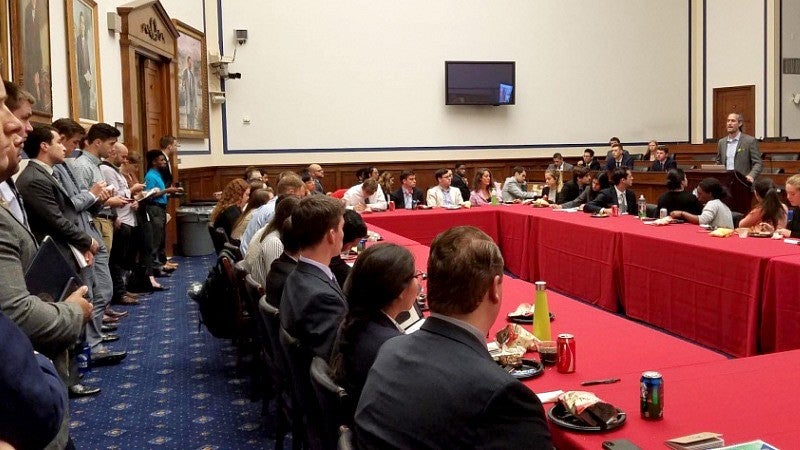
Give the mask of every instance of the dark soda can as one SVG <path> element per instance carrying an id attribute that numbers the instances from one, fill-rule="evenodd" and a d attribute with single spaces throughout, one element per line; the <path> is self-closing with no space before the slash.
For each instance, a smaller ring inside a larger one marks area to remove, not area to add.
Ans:
<path id="1" fill-rule="evenodd" d="M 644 419 L 657 420 L 663 418 L 663 405 L 664 397 L 663 380 L 662 376 L 659 372 L 651 371 L 647 371 L 642 374 L 640 381 L 641 387 L 640 397 L 641 415 Z"/>
<path id="2" fill-rule="evenodd" d="M 88 343 L 84 343 L 81 348 L 80 352 L 76 356 L 77 366 L 79 374 L 85 374 L 89 372 L 91 368 L 91 355 L 90 348 Z"/>
<path id="3" fill-rule="evenodd" d="M 612 208 L 612 217 L 618 217 L 619 215 L 619 206 L 617 205 L 612 205 L 611 210 Z"/>
<path id="4" fill-rule="evenodd" d="M 571 373 L 575 372 L 576 366 L 576 353 L 575 340 L 573 335 L 564 333 L 557 336 L 557 352 L 556 367 L 558 372 L 563 373 Z"/>

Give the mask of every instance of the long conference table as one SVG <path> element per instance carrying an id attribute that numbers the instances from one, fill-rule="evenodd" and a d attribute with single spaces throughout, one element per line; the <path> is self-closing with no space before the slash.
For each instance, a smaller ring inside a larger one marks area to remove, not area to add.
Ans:
<path id="1" fill-rule="evenodd" d="M 367 223 L 420 245 L 429 245 L 437 234 L 456 225 L 473 225 L 483 230 L 497 242 L 503 254 L 507 270 L 525 281 L 545 280 L 553 290 L 613 312 L 618 312 L 733 356 L 748 356 L 770 351 L 800 348 L 800 321 L 800 305 L 797 295 L 784 286 L 797 286 L 800 246 L 787 244 L 780 240 L 734 237 L 716 239 L 696 225 L 684 224 L 659 227 L 644 224 L 633 216 L 597 218 L 582 212 L 567 212 L 521 205 L 500 205 L 458 210 L 401 210 L 363 215 Z"/>
<path id="2" fill-rule="evenodd" d="M 576 448 L 599 449 L 606 440 L 626 438 L 642 448 L 664 448 L 664 440 L 705 431 L 721 433 L 727 444 L 762 439 L 780 448 L 790 448 L 800 441 L 800 430 L 794 418 L 792 400 L 800 397 L 800 384 L 795 382 L 800 363 L 800 350 L 739 359 L 729 359 L 719 353 L 549 290 L 548 304 L 556 319 L 551 324 L 553 336 L 566 332 L 575 335 L 577 368 L 573 374 L 563 374 L 548 366 L 542 376 L 522 381 L 537 394 L 557 390 L 588 390 L 624 411 L 627 416 L 625 424 L 614 430 L 601 433 L 585 433 L 568 430 L 549 423 L 556 448 Z M 646 369 L 662 372 L 665 384 L 664 419 L 656 421 L 643 420 L 639 413 L 639 378 Z M 490 332 L 490 337 L 508 324 L 507 315 L 521 303 L 534 303 L 535 286 L 531 283 L 505 275 L 503 283 L 503 304 L 497 319 Z M 382 228 L 371 226 L 371 230 L 380 233 L 385 241 L 404 246 L 413 254 L 418 269 L 425 270 L 430 247 L 409 240 Z M 582 387 L 580 381 L 617 377 L 619 383 Z M 544 404 L 546 412 L 554 404 Z"/>

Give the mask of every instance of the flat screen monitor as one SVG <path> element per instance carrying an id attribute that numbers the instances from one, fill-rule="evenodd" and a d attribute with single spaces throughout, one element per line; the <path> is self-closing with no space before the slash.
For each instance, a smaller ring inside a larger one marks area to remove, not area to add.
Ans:
<path id="1" fill-rule="evenodd" d="M 445 73 L 446 79 L 446 105 L 515 105 L 515 62 L 511 61 L 446 61 Z"/>

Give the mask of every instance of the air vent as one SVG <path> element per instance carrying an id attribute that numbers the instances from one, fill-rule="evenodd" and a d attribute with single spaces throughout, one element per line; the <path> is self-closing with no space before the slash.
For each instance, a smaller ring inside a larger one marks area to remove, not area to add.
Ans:
<path id="1" fill-rule="evenodd" d="M 800 58 L 783 58 L 783 74 L 800 74 Z"/>

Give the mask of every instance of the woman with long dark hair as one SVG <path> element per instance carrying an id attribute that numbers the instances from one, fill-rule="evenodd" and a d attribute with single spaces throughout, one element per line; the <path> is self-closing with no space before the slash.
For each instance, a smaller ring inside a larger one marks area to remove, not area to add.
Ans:
<path id="1" fill-rule="evenodd" d="M 230 237 L 238 242 L 240 240 L 255 210 L 267 203 L 272 197 L 272 193 L 265 188 L 259 188 L 253 189 L 253 182 L 250 183 L 251 189 L 248 201 L 242 213 L 235 223 Z"/>
<path id="2" fill-rule="evenodd" d="M 551 204 L 550 207 L 554 209 L 570 208 L 574 208 L 576 207 L 582 210 L 586 203 L 593 201 L 602 190 L 607 189 L 610 185 L 607 172 L 603 171 L 604 172 L 593 172 L 592 177 L 591 184 L 581 192 L 576 199 L 560 204 Z"/>
<path id="3" fill-rule="evenodd" d="M 280 257 L 284 250 L 280 237 L 288 225 L 288 220 L 301 200 L 294 195 L 283 194 L 276 199 L 275 214 L 267 226 L 257 232 L 249 243 L 248 251 L 245 256 L 245 263 L 255 281 L 264 286 L 272 262 Z"/>
<path id="4" fill-rule="evenodd" d="M 419 279 L 422 272 L 415 271 L 414 258 L 408 250 L 395 244 L 375 244 L 364 251 L 358 258 L 344 286 L 344 293 L 348 302 L 348 311 L 341 325 L 332 357 L 333 378 L 355 399 L 359 398 L 368 373 L 376 358 L 378 351 L 385 341 L 404 333 L 395 320 L 398 314 L 411 308 L 419 292 Z"/>
<path id="5" fill-rule="evenodd" d="M 683 210 L 675 210 L 670 213 L 671 217 L 684 220 L 690 223 L 710 226 L 720 228 L 733 228 L 733 223 L 731 211 L 722 201 L 728 195 L 725 189 L 716 178 L 705 178 L 699 184 L 697 188 L 697 198 L 704 206 L 701 214 L 697 215 Z"/>
<path id="6" fill-rule="evenodd" d="M 751 227 L 763 222 L 770 224 L 774 229 L 785 228 L 787 223 L 787 213 L 788 209 L 782 202 L 779 194 L 779 190 L 772 180 L 768 178 L 758 178 L 754 184 L 754 192 L 758 204 L 740 221 L 739 226 L 745 228 Z"/>
<path id="7" fill-rule="evenodd" d="M 685 191 L 688 181 L 684 171 L 679 168 L 668 170 L 666 182 L 666 186 L 669 191 L 660 196 L 657 203 L 657 207 L 659 211 L 663 208 L 669 213 L 676 210 L 686 211 L 692 214 L 699 215 L 702 211 L 702 207 L 695 195 Z"/>
<path id="8" fill-rule="evenodd" d="M 213 228 L 223 228 L 226 234 L 229 238 L 236 222 L 242 213 L 242 209 L 247 203 L 250 191 L 250 187 L 247 182 L 239 178 L 229 181 L 222 192 L 221 198 L 209 216 L 209 221 L 213 224 Z"/>
<path id="9" fill-rule="evenodd" d="M 472 190 L 469 199 L 473 206 L 479 206 L 489 204 L 491 203 L 491 194 L 494 193 L 500 202 L 502 199 L 501 191 L 495 182 L 491 173 L 487 168 L 479 168 L 475 173 L 472 185 Z"/>

